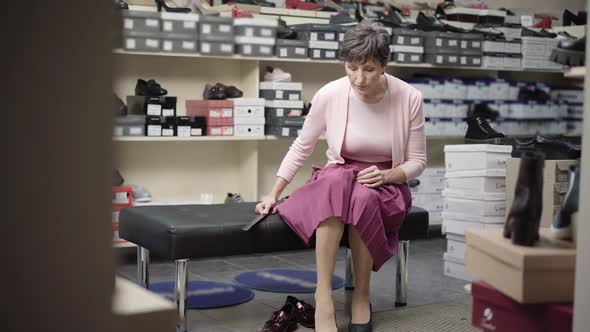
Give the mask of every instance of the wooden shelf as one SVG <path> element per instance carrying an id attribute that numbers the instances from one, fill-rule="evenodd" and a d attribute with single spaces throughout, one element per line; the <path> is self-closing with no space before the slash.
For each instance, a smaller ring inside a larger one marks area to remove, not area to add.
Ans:
<path id="1" fill-rule="evenodd" d="M 139 136 L 120 136 L 118 137 L 113 137 L 113 141 L 122 142 L 182 142 L 205 141 L 246 141 L 261 140 L 274 139 L 274 136 L 206 136 L 182 137 L 175 136 L 171 137 Z"/>
<path id="2" fill-rule="evenodd" d="M 584 78 L 586 74 L 586 70 L 585 66 L 580 66 L 576 67 L 572 67 L 567 70 L 564 72 L 564 76 L 568 78 Z"/>
<path id="3" fill-rule="evenodd" d="M 306 58 L 306 59 L 287 58 L 271 57 L 253 57 L 237 55 L 226 56 L 204 55 L 193 53 L 150 52 L 143 52 L 127 51 L 120 49 L 116 49 L 112 51 L 116 54 L 125 55 L 142 55 L 153 56 L 176 57 L 183 57 L 209 59 L 224 59 L 250 61 L 265 61 L 288 62 L 316 63 L 321 64 L 341 64 L 341 60 L 322 60 Z M 499 68 L 477 67 L 438 66 L 424 63 L 420 64 L 407 64 L 403 63 L 389 62 L 388 66 L 396 67 L 419 68 L 441 68 L 463 70 L 497 71 L 528 72 L 562 73 L 564 70 L 552 69 L 536 69 L 514 68 Z"/>

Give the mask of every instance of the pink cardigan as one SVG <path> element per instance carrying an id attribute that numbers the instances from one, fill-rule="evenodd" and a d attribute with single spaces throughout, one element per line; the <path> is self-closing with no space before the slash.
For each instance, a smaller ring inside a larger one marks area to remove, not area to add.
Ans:
<path id="1" fill-rule="evenodd" d="M 348 94 L 350 86 L 350 82 L 347 76 L 326 84 L 318 91 L 311 101 L 312 105 L 299 136 L 290 147 L 279 168 L 277 175 L 291 182 L 303 164 L 312 153 L 321 134 L 325 132 L 328 145 L 327 155 L 329 164 L 334 163 L 343 164 L 344 160 L 340 154 L 344 138 L 347 121 Z M 422 93 L 407 83 L 388 74 L 384 74 L 388 80 L 391 111 L 391 131 L 375 133 L 377 135 L 391 135 L 392 143 L 392 159 L 393 167 L 399 166 L 404 172 L 408 180 L 419 176 L 422 172 L 426 165 L 426 146 L 424 130 L 423 100 Z"/>

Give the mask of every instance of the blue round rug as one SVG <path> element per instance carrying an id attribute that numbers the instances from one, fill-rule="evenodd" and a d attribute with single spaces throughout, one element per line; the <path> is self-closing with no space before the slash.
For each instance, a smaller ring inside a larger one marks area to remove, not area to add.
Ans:
<path id="1" fill-rule="evenodd" d="M 312 270 L 280 269 L 271 269 L 267 270 L 261 270 L 241 273 L 234 278 L 235 282 L 252 289 L 274 292 L 287 293 L 311 293 L 315 292 L 317 282 L 316 271 Z M 333 290 L 344 286 L 344 279 L 334 275 L 332 281 Z"/>
<path id="2" fill-rule="evenodd" d="M 187 288 L 187 309 L 200 309 L 224 307 L 240 304 L 249 301 L 254 297 L 254 293 L 248 289 L 237 285 L 226 283 L 207 281 L 189 281 Z M 175 300 L 174 295 L 175 281 L 165 281 L 163 282 L 157 282 L 150 285 L 149 289 L 154 292 L 163 296 L 172 301 Z"/>

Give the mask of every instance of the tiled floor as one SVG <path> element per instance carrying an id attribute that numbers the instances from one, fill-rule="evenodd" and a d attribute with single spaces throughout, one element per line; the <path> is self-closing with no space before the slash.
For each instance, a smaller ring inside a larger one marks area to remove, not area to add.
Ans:
<path id="1" fill-rule="evenodd" d="M 442 238 L 426 240 L 412 241 L 410 245 L 408 280 L 408 305 L 412 306 L 458 299 L 465 295 L 463 288 L 466 282 L 444 276 L 442 256 L 447 242 Z M 255 291 L 255 297 L 252 301 L 236 306 L 220 309 L 190 310 L 188 314 L 189 331 L 258 331 L 274 310 L 283 305 L 286 294 Z M 233 257 L 225 259 L 195 260 L 189 262 L 189 280 L 210 280 L 231 282 L 234 276 L 244 271 L 273 268 L 290 268 L 315 269 L 315 258 L 313 250 L 279 253 L 271 255 L 254 255 Z M 372 275 L 372 303 L 374 311 L 394 310 L 395 276 L 394 258 Z M 151 281 L 174 280 L 174 265 L 170 262 L 157 261 L 151 261 L 150 276 Z M 349 293 L 342 288 L 335 291 L 334 296 L 339 323 L 348 321 L 347 302 Z M 136 280 L 136 271 L 135 262 L 128 257 L 119 269 L 119 273 L 132 280 Z M 342 248 L 336 266 L 336 274 L 344 278 L 345 268 L 345 252 Z M 313 304 L 313 294 L 298 294 L 297 297 Z M 341 326 L 340 331 L 346 331 L 346 328 Z M 306 331 L 305 327 L 299 330 Z"/>

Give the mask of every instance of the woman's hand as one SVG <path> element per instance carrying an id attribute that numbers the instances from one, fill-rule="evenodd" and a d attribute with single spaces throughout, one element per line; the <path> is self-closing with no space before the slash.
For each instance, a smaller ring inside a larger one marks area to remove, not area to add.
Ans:
<path id="1" fill-rule="evenodd" d="M 379 170 L 376 166 L 371 166 L 364 169 L 359 172 L 357 176 L 357 181 L 363 185 L 370 188 L 375 188 L 387 183 L 387 176 L 386 171 Z"/>
<path id="2" fill-rule="evenodd" d="M 256 205 L 255 211 L 259 214 L 263 214 L 265 215 L 270 213 L 273 214 L 277 212 L 277 200 L 274 196 L 267 195 L 262 198 L 261 202 Z"/>

